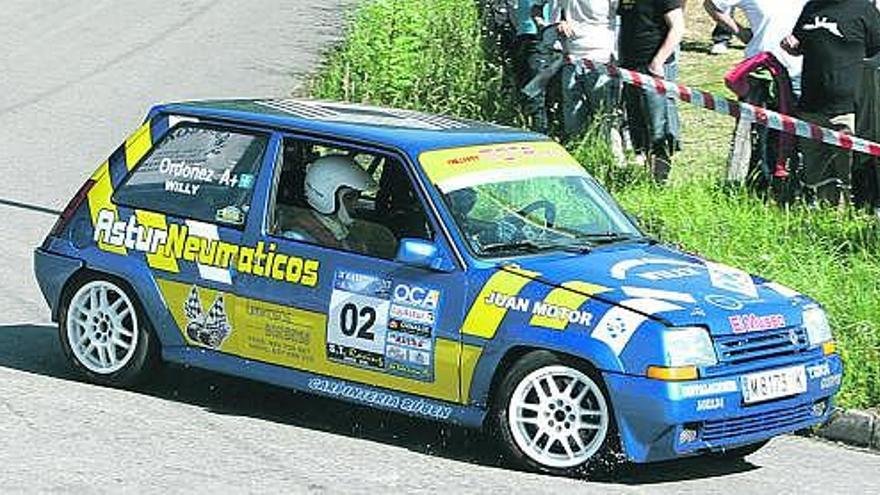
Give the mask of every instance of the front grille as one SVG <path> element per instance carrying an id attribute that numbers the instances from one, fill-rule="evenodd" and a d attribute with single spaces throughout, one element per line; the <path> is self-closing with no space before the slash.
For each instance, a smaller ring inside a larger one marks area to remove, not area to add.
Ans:
<path id="1" fill-rule="evenodd" d="M 728 365 L 735 365 L 746 364 L 756 361 L 793 355 L 807 350 L 809 346 L 806 330 L 802 327 L 790 327 L 785 329 L 757 332 L 716 338 L 716 343 L 718 354 L 719 364 Z"/>
<path id="2" fill-rule="evenodd" d="M 812 404 L 806 404 L 795 407 L 721 420 L 704 422 L 702 426 L 702 440 L 706 442 L 717 442 L 758 433 L 775 433 L 794 430 L 799 425 L 813 418 L 812 409 Z"/>

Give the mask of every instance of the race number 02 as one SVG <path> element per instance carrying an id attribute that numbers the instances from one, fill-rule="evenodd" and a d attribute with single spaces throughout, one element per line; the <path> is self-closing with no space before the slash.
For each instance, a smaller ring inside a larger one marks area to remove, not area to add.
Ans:
<path id="1" fill-rule="evenodd" d="M 345 336 L 352 337 L 357 333 L 356 337 L 362 339 L 373 341 L 375 340 L 375 335 L 373 331 L 373 326 L 376 321 L 376 309 L 370 306 L 363 306 L 359 308 L 353 302 L 349 302 L 343 305 L 340 315 L 340 329 Z"/>
<path id="2" fill-rule="evenodd" d="M 327 335 L 327 345 L 347 355 L 359 351 L 367 352 L 375 356 L 384 356 L 388 314 L 390 307 L 390 301 L 384 298 L 350 292 L 342 290 L 333 290 L 328 314 Z"/>

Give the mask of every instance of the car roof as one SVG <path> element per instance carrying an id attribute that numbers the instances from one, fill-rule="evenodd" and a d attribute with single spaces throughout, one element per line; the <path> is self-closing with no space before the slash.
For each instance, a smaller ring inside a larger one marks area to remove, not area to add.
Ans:
<path id="1" fill-rule="evenodd" d="M 399 148 L 414 156 L 429 150 L 497 143 L 548 140 L 544 135 L 488 123 L 414 111 L 345 103 L 292 98 L 279 99 L 251 99 L 194 101 L 161 105 L 151 109 L 150 116 L 160 113 L 186 115 L 203 118 L 227 120 L 293 131 L 318 133 L 358 141 L 362 141 Z"/>

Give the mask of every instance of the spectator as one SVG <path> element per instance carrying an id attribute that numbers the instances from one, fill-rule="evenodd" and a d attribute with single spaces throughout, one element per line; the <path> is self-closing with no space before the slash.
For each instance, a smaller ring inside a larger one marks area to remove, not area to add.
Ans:
<path id="1" fill-rule="evenodd" d="M 540 48 L 539 32 L 546 24 L 550 8 L 546 0 L 517 0 L 515 15 L 516 23 L 516 38 L 514 52 L 514 61 L 518 87 L 522 88 L 541 70 L 548 64 L 548 53 Z M 539 90 L 524 97 L 523 106 L 524 112 L 529 119 L 529 125 L 532 130 L 547 134 L 548 126 L 546 92 L 543 87 Z"/>
<path id="2" fill-rule="evenodd" d="M 621 17 L 620 43 L 621 67 L 642 72 L 673 81 L 678 77 L 678 50 L 684 31 L 683 0 L 621 0 L 618 11 Z M 679 148 L 679 121 L 674 99 L 627 85 L 624 89 L 624 99 L 627 115 L 627 123 L 634 148 L 637 153 L 645 153 L 655 179 L 663 183 L 667 178 L 671 167 L 670 162 L 673 152 Z"/>
<path id="3" fill-rule="evenodd" d="M 727 53 L 729 46 L 734 34 L 725 24 L 716 21 L 716 24 L 711 34 L 712 44 L 709 54 L 713 55 L 721 55 Z"/>
<path id="4" fill-rule="evenodd" d="M 587 72 L 579 61 L 586 59 L 603 64 L 612 62 L 616 51 L 616 21 L 618 0 L 557 0 L 551 18 L 557 25 L 557 30 L 562 41 L 566 63 L 562 69 L 563 140 L 568 141 L 574 139 L 598 116 L 604 116 L 613 122 L 613 113 L 617 106 L 616 102 L 619 85 L 616 81 L 595 71 Z M 617 152 L 622 160 L 622 142 L 618 139 Z M 608 133 L 617 126 L 610 123 L 604 127 Z"/>
<path id="5" fill-rule="evenodd" d="M 792 56 L 780 48 L 780 42 L 792 31 L 807 0 L 787 0 L 783 2 L 776 0 L 704 0 L 704 8 L 716 22 L 725 27 L 747 45 L 745 51 L 745 58 L 750 58 L 762 52 L 771 52 L 787 68 L 796 94 L 800 91 L 801 58 Z M 734 19 L 732 15 L 735 8 L 741 9 L 749 22 L 750 30 L 740 26 Z"/>
<path id="6" fill-rule="evenodd" d="M 791 104 L 787 109 L 784 103 L 793 102 L 800 89 L 801 58 L 792 56 L 780 48 L 780 41 L 791 32 L 807 0 L 789 0 L 783 3 L 776 0 L 704 0 L 704 8 L 714 20 L 728 29 L 747 45 L 745 51 L 746 64 L 756 61 L 754 57 L 764 52 L 770 52 L 782 65 L 783 74 L 772 77 L 768 71 L 757 70 L 758 75 L 750 74 L 745 80 L 748 90 L 746 94 L 740 94 L 741 101 L 787 113 L 793 113 L 794 109 Z M 759 190 L 771 187 L 779 189 L 788 176 L 788 161 L 793 149 L 794 141 L 762 126 L 756 126 L 748 119 L 738 119 L 733 139 L 727 178 L 735 182 L 748 182 Z M 737 8 L 744 13 L 750 28 L 743 27 L 734 20 L 733 13 Z M 767 64 L 774 65 L 771 59 Z M 742 63 L 735 70 L 742 68 Z"/>
<path id="7" fill-rule="evenodd" d="M 792 33 L 783 40 L 782 47 L 791 54 L 804 56 L 803 91 L 800 106 L 806 120 L 847 133 L 853 133 L 855 128 L 855 96 L 857 73 L 864 58 L 873 56 L 880 52 L 880 13 L 872 2 L 865 0 L 811 0 L 804 9 Z M 852 166 L 852 153 L 814 141 L 807 141 L 804 146 L 805 164 L 804 185 L 813 195 L 813 199 L 837 205 L 849 202 Z"/>

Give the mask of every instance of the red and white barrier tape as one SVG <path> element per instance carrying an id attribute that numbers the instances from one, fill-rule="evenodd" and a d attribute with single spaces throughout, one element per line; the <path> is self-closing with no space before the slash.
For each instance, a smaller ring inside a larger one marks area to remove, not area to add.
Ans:
<path id="1" fill-rule="evenodd" d="M 594 70 L 613 78 L 619 78 L 625 83 L 662 95 L 667 95 L 702 108 L 714 111 L 718 113 L 735 117 L 742 117 L 772 129 L 845 149 L 880 157 L 880 144 L 855 136 L 836 131 L 761 107 L 717 96 L 707 92 L 667 81 L 660 78 L 618 67 L 611 64 L 599 64 L 587 59 L 582 61 L 587 70 Z"/>

